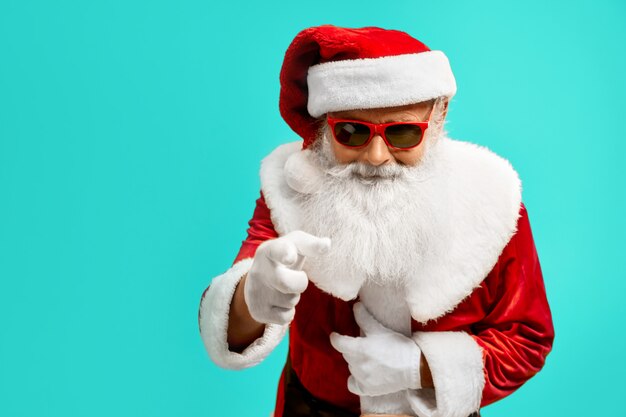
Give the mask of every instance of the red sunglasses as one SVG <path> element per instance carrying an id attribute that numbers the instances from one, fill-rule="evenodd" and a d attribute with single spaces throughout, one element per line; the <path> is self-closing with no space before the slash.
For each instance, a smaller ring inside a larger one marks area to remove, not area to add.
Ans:
<path id="1" fill-rule="evenodd" d="M 428 121 L 424 122 L 394 122 L 377 124 L 358 120 L 342 119 L 337 119 L 327 116 L 327 120 L 332 132 L 334 139 L 341 145 L 351 148 L 358 148 L 367 146 L 372 139 L 376 134 L 380 135 L 389 148 L 405 150 L 417 147 L 422 141 L 425 133 L 429 125 L 434 109 L 430 113 Z"/>

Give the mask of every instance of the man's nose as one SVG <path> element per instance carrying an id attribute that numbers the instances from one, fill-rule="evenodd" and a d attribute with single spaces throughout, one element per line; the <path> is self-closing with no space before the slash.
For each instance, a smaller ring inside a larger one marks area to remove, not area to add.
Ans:
<path id="1" fill-rule="evenodd" d="M 384 164 L 390 162 L 393 157 L 390 152 L 388 146 L 380 135 L 375 135 L 370 142 L 367 147 L 364 156 L 366 162 L 374 166 L 379 166 Z"/>

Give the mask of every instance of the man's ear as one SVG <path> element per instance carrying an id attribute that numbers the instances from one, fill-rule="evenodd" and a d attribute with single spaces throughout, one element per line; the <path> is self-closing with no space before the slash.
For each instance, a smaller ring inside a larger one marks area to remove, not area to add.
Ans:
<path id="1" fill-rule="evenodd" d="M 443 120 L 447 116 L 449 100 L 449 98 L 447 98 L 444 100 L 443 107 Z"/>

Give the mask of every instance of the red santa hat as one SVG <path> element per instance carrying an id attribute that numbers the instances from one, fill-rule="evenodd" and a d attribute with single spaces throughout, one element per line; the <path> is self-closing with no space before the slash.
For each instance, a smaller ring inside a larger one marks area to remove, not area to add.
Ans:
<path id="1" fill-rule="evenodd" d="M 279 105 L 282 116 L 289 126 L 304 139 L 303 148 L 309 147 L 315 139 L 319 126 L 317 118 L 328 112 L 345 110 L 389 107 L 417 103 L 443 96 L 452 97 L 456 91 L 456 83 L 447 58 L 443 52 L 430 50 L 426 45 L 404 32 L 373 27 L 367 27 L 355 29 L 325 25 L 306 29 L 298 34 L 287 49 L 280 75 L 281 88 Z"/>

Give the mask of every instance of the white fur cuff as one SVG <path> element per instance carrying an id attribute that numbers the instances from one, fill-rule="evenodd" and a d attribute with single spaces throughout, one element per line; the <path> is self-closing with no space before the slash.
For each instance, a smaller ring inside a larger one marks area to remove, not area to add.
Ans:
<path id="1" fill-rule="evenodd" d="M 211 358 L 218 366 L 229 369 L 242 369 L 256 365 L 266 358 L 269 354 L 280 342 L 288 329 L 288 325 L 283 326 L 274 324 L 266 325 L 264 334 L 247 347 L 242 353 L 230 352 L 227 340 L 227 335 L 230 306 L 236 287 L 240 280 L 249 270 L 252 264 L 252 259 L 248 258 L 238 262 L 223 274 L 213 280 L 200 303 L 200 331 L 206 350 Z"/>
<path id="2" fill-rule="evenodd" d="M 482 349 L 470 335 L 464 332 L 415 332 L 413 338 L 421 349 L 431 370 L 435 389 L 415 390 L 409 391 L 408 399 L 413 409 L 419 417 L 466 417 L 479 409 L 485 382 L 484 375 Z"/>

